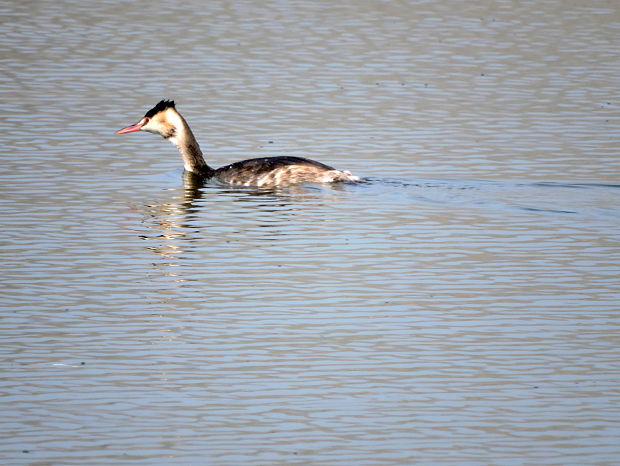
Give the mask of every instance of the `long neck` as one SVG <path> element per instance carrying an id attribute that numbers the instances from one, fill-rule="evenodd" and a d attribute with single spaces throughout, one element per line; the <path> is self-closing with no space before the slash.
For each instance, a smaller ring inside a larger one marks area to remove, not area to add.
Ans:
<path id="1" fill-rule="evenodd" d="M 174 131 L 171 137 L 168 138 L 178 149 L 182 156 L 185 170 L 198 175 L 209 177 L 213 175 L 214 171 L 205 161 L 200 147 L 187 123 L 181 115 L 177 113 L 178 119 L 174 126 Z"/>

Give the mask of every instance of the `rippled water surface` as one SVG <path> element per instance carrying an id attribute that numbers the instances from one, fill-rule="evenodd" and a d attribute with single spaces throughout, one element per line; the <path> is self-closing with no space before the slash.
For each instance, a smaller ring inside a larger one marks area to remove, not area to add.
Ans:
<path id="1" fill-rule="evenodd" d="M 370 2 L 190 1 L 164 3 L 66 1 L 5 3 L 1 8 L 0 213 L 2 217 L 0 461 L 4 464 L 252 464 L 355 465 L 416 464 L 616 464 L 620 455 L 620 240 L 620 160 L 619 156 L 620 18 L 618 2 L 520 2 L 382 1 Z M 215 167 L 253 156 L 289 154 L 310 157 L 362 176 L 361 183 L 261 191 L 198 183 L 182 174 L 180 157 L 168 143 L 150 134 L 114 135 L 114 131 L 136 121 L 161 98 L 174 98 Z"/>

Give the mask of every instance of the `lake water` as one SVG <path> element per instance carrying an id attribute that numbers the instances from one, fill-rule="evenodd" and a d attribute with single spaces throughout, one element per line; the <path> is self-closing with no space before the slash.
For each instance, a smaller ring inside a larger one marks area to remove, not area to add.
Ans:
<path id="1" fill-rule="evenodd" d="M 620 4 L 610 1 L 574 2 L 332 1 L 187 1 L 164 3 L 60 0 L 53 2 L 8 2 L 1 7 L 1 192 L 2 240 L 0 461 L 8 465 L 211 464 L 216 465 L 617 464 L 620 457 Z M 114 131 L 135 122 L 162 97 L 175 99 L 214 167 L 260 155 L 306 156 L 360 175 L 362 183 L 262 191 L 196 183 L 183 175 L 179 153 L 161 138 L 148 134 L 114 135 Z"/>

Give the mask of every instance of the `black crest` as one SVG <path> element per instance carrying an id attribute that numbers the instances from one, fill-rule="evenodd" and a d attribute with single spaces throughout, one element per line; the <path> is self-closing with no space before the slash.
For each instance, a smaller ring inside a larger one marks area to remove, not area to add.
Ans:
<path id="1" fill-rule="evenodd" d="M 151 109 L 145 114 L 145 118 L 150 118 L 162 111 L 163 111 L 168 108 L 175 108 L 175 104 L 174 101 L 170 100 L 162 100 L 158 103 Z"/>

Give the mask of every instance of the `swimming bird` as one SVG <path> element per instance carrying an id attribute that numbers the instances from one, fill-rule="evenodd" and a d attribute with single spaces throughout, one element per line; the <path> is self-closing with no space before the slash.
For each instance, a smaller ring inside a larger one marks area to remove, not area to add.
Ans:
<path id="1" fill-rule="evenodd" d="M 358 181 L 359 177 L 307 158 L 291 156 L 281 156 L 254 158 L 237 162 L 215 169 L 209 166 L 205 161 L 201 149 L 185 119 L 176 109 L 174 101 L 168 100 L 161 100 L 136 124 L 117 130 L 117 134 L 145 131 L 160 135 L 177 147 L 183 159 L 185 170 L 206 179 L 213 179 L 226 184 L 261 187 L 271 187 L 310 183 L 328 183 L 346 181 Z"/>

